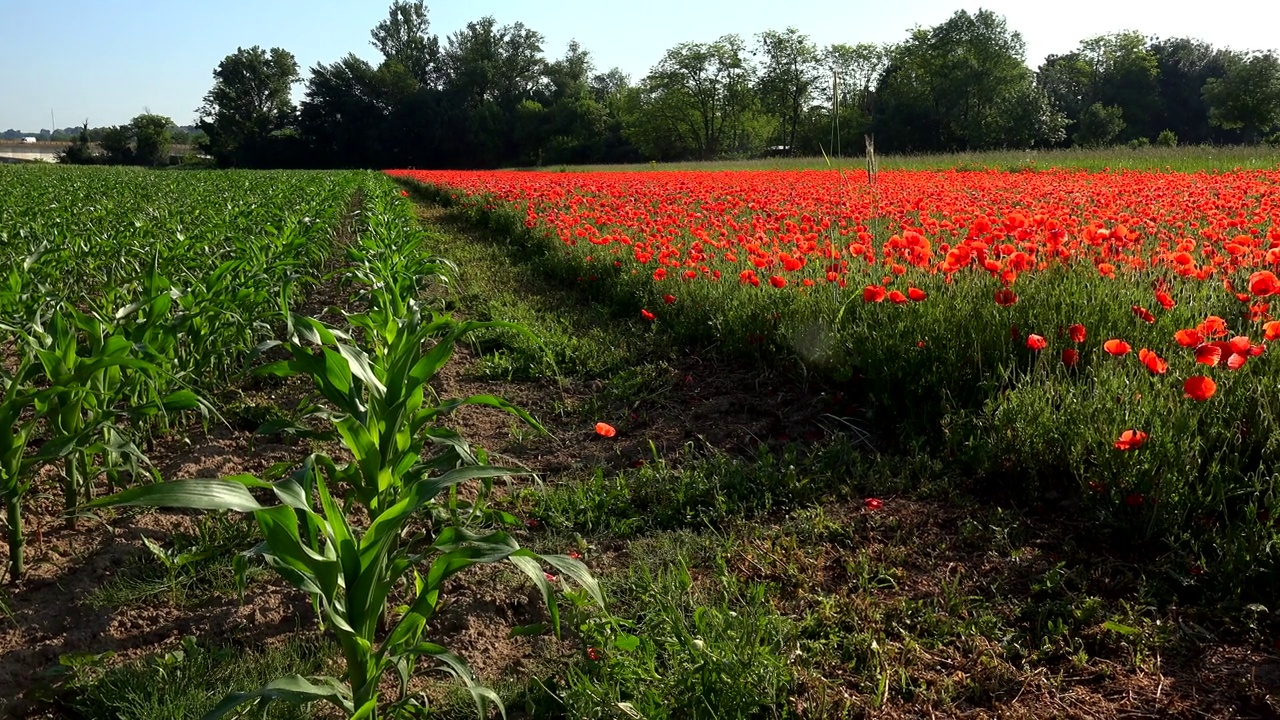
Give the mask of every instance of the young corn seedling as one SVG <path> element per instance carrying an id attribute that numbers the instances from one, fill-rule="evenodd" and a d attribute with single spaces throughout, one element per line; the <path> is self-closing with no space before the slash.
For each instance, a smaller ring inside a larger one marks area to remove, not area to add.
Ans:
<path id="1" fill-rule="evenodd" d="M 433 314 L 425 318 L 415 302 L 407 302 L 404 315 L 378 309 L 351 318 L 372 351 L 357 348 L 351 337 L 313 319 L 290 316 L 288 342 L 276 343 L 289 357 L 259 368 L 263 375 L 302 375 L 313 381 L 319 402 L 310 414 L 332 429 L 319 435 L 339 438 L 352 460 L 339 464 L 325 454 L 313 454 L 286 478 L 280 466 L 265 479 L 249 476 L 187 480 L 130 489 L 95 504 L 233 510 L 254 515 L 265 539 L 253 552 L 289 582 L 310 595 L 327 630 L 339 641 L 346 669 L 342 677 L 285 677 L 254 691 L 231 695 L 207 717 L 221 718 L 249 703 L 264 705 L 274 700 L 331 703 L 348 717 L 372 720 L 422 711 L 424 701 L 408 693 L 409 680 L 421 663 L 428 662 L 462 680 L 485 718 L 491 705 L 502 706 L 496 694 L 480 685 L 464 660 L 424 637 L 428 624 L 440 608 L 446 580 L 475 564 L 511 562 L 541 589 L 554 631 L 560 631 L 556 593 L 544 562 L 603 606 L 600 588 L 582 563 L 566 556 L 541 556 L 521 547 L 506 531 L 460 526 L 457 499 L 443 500 L 462 483 L 476 481 L 483 485 L 478 499 L 468 504 L 471 517 L 482 516 L 482 503 L 492 479 L 512 475 L 514 470 L 482 464 L 462 437 L 439 426 L 441 418 L 464 403 L 501 408 L 540 428 L 531 416 L 498 398 L 485 395 L 445 401 L 432 400 L 428 384 L 450 357 L 458 340 L 473 330 L 511 324 L 464 322 Z M 394 672 L 399 688 L 392 698 L 382 697 L 381 680 Z M 368 518 L 362 527 L 352 524 L 352 517 Z M 297 424 L 290 431 L 314 434 Z M 392 607 L 392 595 L 407 599 Z"/>

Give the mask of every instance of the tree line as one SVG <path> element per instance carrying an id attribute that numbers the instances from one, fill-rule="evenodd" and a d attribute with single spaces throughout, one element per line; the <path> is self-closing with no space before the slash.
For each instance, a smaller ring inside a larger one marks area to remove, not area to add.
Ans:
<path id="1" fill-rule="evenodd" d="M 996 13 L 959 11 L 938 26 L 915 29 L 901 42 L 819 45 L 794 28 L 762 32 L 750 39 L 730 34 L 708 42 L 686 42 L 669 49 L 647 75 L 635 81 L 619 69 L 600 72 L 587 49 L 574 41 L 559 58 L 546 58 L 543 35 L 519 22 L 502 26 L 489 16 L 442 38 L 431 34 L 428 8 L 422 0 L 395 0 L 370 37 L 382 58 L 376 65 L 353 55 L 311 67 L 302 100 L 295 106 L 291 92 L 303 79 L 295 57 L 285 49 L 239 48 L 214 69 L 214 83 L 198 113 L 203 148 L 222 166 L 369 167 L 487 167 L 750 157 L 771 154 L 805 155 L 861 153 L 864 134 L 874 134 L 878 152 L 938 152 L 1014 148 L 1195 143 L 1233 144 L 1280 140 L 1280 60 L 1273 51 L 1236 51 L 1188 38 L 1158 39 L 1126 31 L 1087 39 L 1073 52 L 1048 57 L 1035 71 L 1026 65 L 1025 41 Z"/>

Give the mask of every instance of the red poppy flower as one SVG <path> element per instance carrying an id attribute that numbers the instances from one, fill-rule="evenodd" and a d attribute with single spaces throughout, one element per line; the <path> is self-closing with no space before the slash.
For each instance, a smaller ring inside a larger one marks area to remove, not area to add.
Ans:
<path id="1" fill-rule="evenodd" d="M 1191 376 L 1184 383 L 1184 392 L 1187 397 L 1200 402 L 1204 402 L 1210 398 L 1215 394 L 1217 387 L 1216 382 L 1210 378 L 1203 376 Z"/>
<path id="2" fill-rule="evenodd" d="M 656 319 L 656 315 L 646 309 L 641 309 L 640 313 L 642 318 L 647 321 L 653 321 Z"/>
<path id="3" fill-rule="evenodd" d="M 884 506 L 882 500 L 872 497 L 864 499 L 864 506 L 869 510 L 875 511 L 880 509 Z"/>
<path id="4" fill-rule="evenodd" d="M 401 189 L 400 193 L 402 197 L 408 197 L 409 193 L 405 190 Z"/>
<path id="5" fill-rule="evenodd" d="M 863 303 L 877 303 L 882 302 L 888 293 L 884 287 L 876 285 L 867 285 L 863 291 Z"/>
<path id="6" fill-rule="evenodd" d="M 1248 280 L 1248 287 L 1250 292 L 1256 296 L 1266 296 L 1280 292 L 1280 281 L 1273 272 L 1264 270 L 1253 273 Z"/>
<path id="7" fill-rule="evenodd" d="M 1229 342 L 1229 346 L 1232 353 L 1244 354 L 1248 352 L 1252 345 L 1251 340 L 1246 336 L 1235 336 Z"/>
<path id="8" fill-rule="evenodd" d="M 1168 366 L 1167 361 L 1161 358 L 1154 352 L 1146 348 L 1142 348 L 1138 354 L 1139 360 L 1154 374 L 1161 375 L 1166 373 Z"/>
<path id="9" fill-rule="evenodd" d="M 1086 328 L 1081 324 L 1074 324 L 1068 327 L 1068 333 L 1071 340 L 1076 343 L 1083 343 L 1086 338 Z"/>
<path id="10" fill-rule="evenodd" d="M 615 436 L 617 432 L 613 426 L 603 422 L 598 422 L 595 427 L 595 431 L 600 437 L 611 438 Z"/>
<path id="11" fill-rule="evenodd" d="M 1184 329 L 1175 332 L 1174 337 L 1175 341 L 1182 347 L 1193 348 L 1203 344 L 1205 340 L 1204 334 L 1199 329 Z"/>
<path id="12" fill-rule="evenodd" d="M 1131 308 L 1133 313 L 1144 322 L 1152 325 L 1156 320 L 1155 316 L 1150 311 L 1143 307 L 1135 305 Z"/>
<path id="13" fill-rule="evenodd" d="M 676 296 L 669 294 L 663 296 L 664 303 L 668 304 L 672 304 L 676 302 Z"/>
<path id="14" fill-rule="evenodd" d="M 893 290 L 888 293 L 887 297 L 893 304 L 904 304 L 908 302 L 908 297 L 898 290 Z"/>
<path id="15" fill-rule="evenodd" d="M 1062 351 L 1062 362 L 1068 368 L 1073 367 L 1079 363 L 1079 352 L 1073 348 L 1069 348 Z"/>
<path id="16" fill-rule="evenodd" d="M 1170 294 L 1163 290 L 1157 290 L 1155 294 L 1157 300 L 1162 307 L 1166 310 L 1170 310 L 1176 307 L 1176 303 Z"/>
<path id="17" fill-rule="evenodd" d="M 1131 493 L 1126 496 L 1125 501 L 1126 505 L 1133 507 L 1140 507 L 1146 501 L 1143 495 L 1139 493 Z"/>
<path id="18" fill-rule="evenodd" d="M 1103 347 L 1106 352 L 1117 357 L 1126 355 L 1131 352 L 1131 348 L 1130 344 L 1120 339 L 1112 339 L 1105 342 Z"/>
<path id="19" fill-rule="evenodd" d="M 1035 351 L 1044 350 L 1047 346 L 1047 342 L 1044 337 L 1036 334 L 1031 334 L 1027 336 L 1026 344 L 1029 349 Z"/>
<path id="20" fill-rule="evenodd" d="M 1011 289 L 1003 288 L 995 293 L 995 302 L 1002 307 L 1007 307 L 1017 303 L 1017 297 Z"/>
<path id="21" fill-rule="evenodd" d="M 770 277 L 769 281 L 771 285 L 775 288 L 781 289 L 787 285 L 787 281 L 783 278 L 775 275 Z"/>
<path id="22" fill-rule="evenodd" d="M 1222 348 L 1216 345 L 1206 343 L 1197 347 L 1195 351 L 1196 361 L 1201 364 L 1209 366 L 1217 366 L 1221 360 L 1222 356 Z"/>
<path id="23" fill-rule="evenodd" d="M 1196 328 L 1205 335 L 1215 337 L 1219 337 L 1227 333 L 1227 325 L 1223 318 L 1216 316 L 1209 316 L 1201 323 Z"/>
<path id="24" fill-rule="evenodd" d="M 1266 340 L 1273 341 L 1280 339 L 1280 321 L 1271 321 L 1264 324 L 1263 328 Z"/>
<path id="25" fill-rule="evenodd" d="M 927 292 L 915 287 L 910 287 L 908 290 L 908 296 L 912 301 L 921 302 L 928 298 Z"/>
<path id="26" fill-rule="evenodd" d="M 1226 364 L 1230 370 L 1238 370 L 1245 366 L 1248 359 L 1247 355 L 1239 353 L 1231 353 L 1227 359 Z"/>
<path id="27" fill-rule="evenodd" d="M 1126 451 L 1136 449 L 1145 443 L 1148 438 L 1148 434 L 1139 430 L 1130 429 L 1123 432 L 1114 444 L 1115 448 L 1122 451 Z"/>

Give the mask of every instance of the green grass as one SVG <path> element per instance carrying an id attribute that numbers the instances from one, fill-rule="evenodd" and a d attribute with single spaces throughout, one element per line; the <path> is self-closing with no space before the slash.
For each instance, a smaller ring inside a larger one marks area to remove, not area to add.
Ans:
<path id="1" fill-rule="evenodd" d="M 322 671 L 333 649 L 311 640 L 295 639 L 275 648 L 257 649 L 204 647 L 189 638 L 180 649 L 109 669 L 102 669 L 103 658 L 64 658 L 62 667 L 66 675 L 55 693 L 55 702 L 64 718 L 130 720 L 185 720 L 203 717 L 228 693 L 262 686 L 270 680 L 290 674 L 312 674 Z M 262 717 L 278 720 L 304 720 L 315 716 L 304 707 L 273 703 Z"/>
<path id="2" fill-rule="evenodd" d="M 236 588 L 235 557 L 258 542 L 258 529 L 242 515 L 211 514 L 198 519 L 194 532 L 177 533 L 136 556 L 122 569 L 89 595 L 88 602 L 95 607 L 125 607 L 136 605 L 163 603 L 176 608 L 193 606 L 216 594 L 232 594 Z M 245 576 L 246 583 L 263 577 L 263 568 L 250 565 Z"/>
<path id="3" fill-rule="evenodd" d="M 514 500 L 522 513 L 539 519 L 549 527 L 626 538 L 662 531 L 715 527 L 817 502 L 846 500 L 909 490 L 926 496 L 929 492 L 950 492 L 963 481 L 944 476 L 937 464 L 926 457 L 908 457 L 876 454 L 842 436 L 827 445 L 809 447 L 793 444 L 775 450 L 761 443 L 753 457 L 740 457 L 688 446 L 676 457 L 654 457 L 641 466 L 611 475 L 600 469 L 588 477 L 563 480 L 551 488 L 527 490 Z"/>
<path id="4" fill-rule="evenodd" d="M 1094 171 L 1123 169 L 1186 172 L 1243 169 L 1274 169 L 1280 165 L 1280 147 L 1262 146 L 1198 146 L 1127 148 L 1013 150 L 910 155 L 887 155 L 878 157 L 879 168 L 885 170 L 1044 170 L 1052 168 L 1070 168 Z M 716 161 L 700 161 L 614 165 L 548 166 L 540 170 L 574 172 L 672 170 L 789 170 L 840 168 L 855 170 L 865 169 L 865 157 L 857 155 L 852 157 L 834 158 L 814 157 Z"/>
<path id="5" fill-rule="evenodd" d="M 470 345 L 479 358 L 471 373 L 486 380 L 531 381 L 552 377 L 563 386 L 593 383 L 601 388 L 582 406 L 572 408 L 573 415 L 587 419 L 598 415 L 604 407 L 626 407 L 663 390 L 667 383 L 675 353 L 674 345 L 647 332 L 615 305 L 596 300 L 589 289 L 564 284 L 566 268 L 533 246 L 465 225 L 462 215 L 448 214 L 432 219 L 445 224 L 429 236 L 430 251 L 451 259 L 460 267 L 451 302 L 475 319 L 517 322 L 528 330 L 527 334 L 503 329 L 475 334 Z"/>

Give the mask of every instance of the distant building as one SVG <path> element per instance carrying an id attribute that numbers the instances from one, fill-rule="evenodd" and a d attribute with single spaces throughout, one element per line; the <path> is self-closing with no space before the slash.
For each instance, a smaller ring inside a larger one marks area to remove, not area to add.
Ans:
<path id="1" fill-rule="evenodd" d="M 27 144 L 34 144 L 37 142 L 37 138 L 29 136 L 22 138 L 22 143 Z"/>

